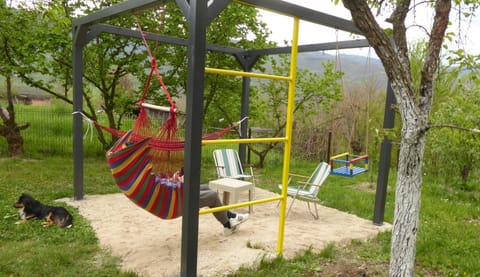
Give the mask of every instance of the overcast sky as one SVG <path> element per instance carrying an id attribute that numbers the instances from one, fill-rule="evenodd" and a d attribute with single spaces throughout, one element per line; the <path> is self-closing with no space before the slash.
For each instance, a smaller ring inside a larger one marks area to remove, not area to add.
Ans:
<path id="1" fill-rule="evenodd" d="M 476 11 L 476 16 L 471 19 L 465 20 L 459 23 L 452 14 L 450 19 L 454 23 L 449 27 L 448 31 L 457 34 L 455 38 L 456 42 L 451 46 L 457 48 L 462 48 L 472 54 L 480 54 L 480 16 L 480 12 Z M 353 37 L 349 34 L 304 21 L 300 21 L 299 42 L 300 45 L 304 44 L 328 42 L 335 42 L 338 34 L 338 40 L 347 40 L 360 38 L 364 38 L 360 36 Z M 293 22 L 292 18 L 266 11 L 261 10 L 262 17 L 272 32 L 271 39 L 283 45 L 283 40 L 291 41 Z M 302 6 L 347 19 L 351 19 L 349 11 L 343 7 L 341 3 L 336 6 L 329 0 L 283 0 Z M 419 7 L 415 11 L 414 16 L 411 12 L 407 20 L 407 26 L 412 25 L 421 25 L 427 27 L 431 25 L 432 21 L 432 11 L 428 9 Z M 407 32 L 408 40 L 413 42 L 426 37 L 424 31 L 418 27 L 410 27 Z M 342 50 L 341 53 L 367 55 L 369 49 L 353 49 L 351 50 Z M 391 14 L 387 14 L 380 17 L 379 22 L 382 27 L 389 27 L 389 24 L 383 19 Z M 458 36 L 459 30 L 461 30 L 461 34 Z"/>

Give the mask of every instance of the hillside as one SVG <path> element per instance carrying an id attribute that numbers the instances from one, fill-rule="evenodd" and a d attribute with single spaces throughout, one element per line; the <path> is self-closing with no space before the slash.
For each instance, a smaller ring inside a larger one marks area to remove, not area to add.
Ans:
<path id="1" fill-rule="evenodd" d="M 378 58 L 368 58 L 364 56 L 340 54 L 337 65 L 341 71 L 345 72 L 343 80 L 346 87 L 352 87 L 363 83 L 367 80 L 374 78 L 382 87 L 386 87 L 387 79 L 383 66 Z M 320 52 L 310 52 L 308 53 L 300 53 L 298 57 L 298 68 L 303 69 L 308 69 L 321 74 L 323 70 L 322 63 L 328 60 L 335 62 L 336 56 L 327 54 Z"/>

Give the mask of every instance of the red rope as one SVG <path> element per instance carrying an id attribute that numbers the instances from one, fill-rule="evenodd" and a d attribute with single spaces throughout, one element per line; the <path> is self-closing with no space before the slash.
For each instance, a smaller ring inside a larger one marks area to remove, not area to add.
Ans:
<path id="1" fill-rule="evenodd" d="M 169 102 L 171 107 L 175 105 L 173 100 L 170 95 L 166 86 L 163 81 L 163 79 L 158 69 L 156 64 L 156 60 L 151 50 L 147 41 L 146 36 L 139 22 L 137 17 L 136 19 L 138 27 L 140 33 L 150 59 L 151 65 L 152 70 L 150 74 L 154 71 L 157 78 L 161 85 L 163 91 L 167 98 Z M 150 83 L 148 80 L 147 85 L 144 91 L 144 96 L 142 97 L 145 97 L 146 91 L 145 92 L 146 88 L 147 90 Z M 157 38 L 154 51 L 156 52 L 156 51 L 158 44 L 158 40 Z M 151 78 L 149 74 L 149 76 L 149 81 Z M 160 37 L 160 35 L 157 36 Z"/>
<path id="2" fill-rule="evenodd" d="M 150 85 L 153 73 L 153 68 L 150 72 L 145 85 L 141 99 L 139 103 L 140 105 L 144 102 L 149 86 Z"/>

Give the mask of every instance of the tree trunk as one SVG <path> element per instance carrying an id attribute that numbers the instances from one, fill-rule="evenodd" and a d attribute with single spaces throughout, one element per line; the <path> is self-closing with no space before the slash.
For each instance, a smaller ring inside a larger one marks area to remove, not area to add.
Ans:
<path id="1" fill-rule="evenodd" d="M 8 104 L 7 109 L 1 108 L 0 116 L 2 120 L 2 124 L 0 126 L 0 136 L 5 137 L 7 141 L 8 149 L 9 156 L 14 157 L 23 157 L 24 153 L 24 141 L 21 135 L 20 131 L 29 127 L 29 123 L 21 125 L 17 125 L 15 121 L 15 113 L 14 109 L 13 100 L 11 80 L 11 76 L 6 76 L 6 82 L 7 98 Z"/>
<path id="2" fill-rule="evenodd" d="M 394 1 L 394 9 L 387 21 L 392 23 L 394 48 L 384 30 L 378 25 L 369 5 L 370 1 L 364 0 L 342 0 L 345 7 L 351 11 L 353 21 L 366 37 L 381 60 L 394 92 L 403 122 L 395 200 L 394 224 L 392 234 L 391 256 L 389 276 L 414 276 L 414 272 L 416 245 L 416 235 L 418 231 L 422 178 L 422 166 L 425 144 L 425 136 L 428 129 L 428 118 L 430 113 L 434 91 L 433 81 L 435 72 L 438 67 L 440 51 L 448 23 L 452 0 L 439 0 L 433 1 L 435 11 L 434 20 L 429 34 L 430 38 L 421 73 L 421 80 L 419 86 L 415 87 L 412 81 L 408 50 L 405 21 L 411 5 L 411 1 Z M 382 6 L 383 1 L 374 1 Z"/>
<path id="3" fill-rule="evenodd" d="M 9 131 L 5 136 L 8 146 L 8 150 L 9 156 L 14 157 L 23 157 L 24 153 L 24 142 L 23 138 L 20 133 L 20 131 L 16 128 L 12 129 L 10 129 L 10 133 Z"/>
<path id="4" fill-rule="evenodd" d="M 422 176 L 422 164 L 425 145 L 425 136 L 421 135 L 416 141 L 407 141 L 407 139 L 402 139 L 400 151 L 399 164 L 403 165 L 399 169 L 397 177 L 395 199 L 395 210 L 392 234 L 391 250 L 390 269 L 389 276 L 414 276 L 414 270 L 416 247 L 416 237 L 419 225 L 419 217 L 421 198 Z M 403 137 L 412 137 L 404 133 Z"/>

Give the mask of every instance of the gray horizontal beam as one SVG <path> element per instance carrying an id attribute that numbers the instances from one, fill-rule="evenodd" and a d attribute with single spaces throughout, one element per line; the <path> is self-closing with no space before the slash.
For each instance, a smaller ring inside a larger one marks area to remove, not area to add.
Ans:
<path id="1" fill-rule="evenodd" d="M 359 39 L 353 40 L 335 42 L 301 45 L 298 48 L 298 52 L 302 52 L 323 51 L 339 49 L 347 49 L 365 47 L 369 47 L 369 42 L 365 39 Z M 244 50 L 244 49 L 221 46 L 213 44 L 207 44 L 207 50 L 231 54 L 246 54 L 254 56 L 282 54 L 291 52 L 291 47 L 282 47 L 254 50 Z M 89 27 L 90 33 L 89 39 L 93 39 L 97 35 L 101 33 L 106 33 L 142 39 L 140 31 L 121 27 L 103 24 L 96 24 Z M 186 46 L 188 45 L 188 41 L 184 39 L 147 32 L 144 32 L 146 39 L 154 41 L 158 40 L 160 42 Z"/>
<path id="2" fill-rule="evenodd" d="M 87 15 L 74 20 L 72 26 L 89 25 L 110 19 L 126 13 L 134 13 L 137 11 L 139 11 L 152 8 L 161 4 L 165 0 L 127 0 L 129 1 L 122 2 Z"/>
<path id="3" fill-rule="evenodd" d="M 348 49 L 354 48 L 369 47 L 370 45 L 366 39 L 356 39 L 358 40 L 353 40 L 334 42 L 322 43 L 303 45 L 298 46 L 298 52 L 307 52 L 320 51 Z M 247 52 L 251 55 L 273 55 L 278 54 L 291 53 L 291 47 L 287 47 L 269 48 L 267 49 L 251 50 Z"/>
<path id="4" fill-rule="evenodd" d="M 103 24 L 94 24 L 96 23 L 122 14 L 151 8 L 160 4 L 166 0 L 129 0 L 110 7 L 80 18 L 73 21 L 75 26 L 88 27 L 89 31 L 85 40 L 89 41 L 102 32 L 141 39 L 141 35 L 139 31 L 126 28 Z M 297 16 L 299 19 L 349 32 L 360 34 L 360 32 L 351 21 L 340 18 L 283 1 L 257 0 L 242 0 L 242 2 L 273 11 L 289 16 Z M 213 51 L 237 55 L 245 55 L 246 54 L 255 56 L 264 55 L 271 55 L 291 52 L 291 47 L 283 47 L 254 50 L 248 50 L 223 46 L 208 44 L 206 49 Z M 356 48 L 370 46 L 366 40 L 353 40 L 349 41 L 345 41 L 304 45 L 299 46 L 298 52 L 322 51 L 326 50 Z M 146 32 L 145 35 L 148 40 L 157 40 L 161 42 L 185 46 L 188 46 L 188 40 L 179 38 L 161 35 Z M 82 35 L 77 39 L 83 40 Z"/>
<path id="5" fill-rule="evenodd" d="M 334 42 L 303 45 L 299 46 L 298 52 L 299 51 L 300 52 L 323 51 L 340 49 L 348 49 L 365 47 L 369 47 L 370 45 L 367 39 L 358 39 L 356 40 L 351 40 Z"/>
<path id="6" fill-rule="evenodd" d="M 352 21 L 341 18 L 293 4 L 286 2 L 281 1 L 263 0 L 240 0 L 241 2 L 249 4 L 253 6 L 293 17 L 293 16 L 297 17 L 302 20 L 318 24 L 340 30 L 356 34 L 363 35 L 362 33 L 355 25 Z"/>
<path id="7" fill-rule="evenodd" d="M 354 25 L 352 21 L 341 18 L 290 3 L 281 1 L 261 0 L 241 0 L 241 2 L 252 5 L 256 7 L 273 11 L 282 14 L 290 16 L 295 16 L 302 20 L 345 31 L 362 35 L 361 31 Z M 94 24 L 126 13 L 134 13 L 143 10 L 152 8 L 161 4 L 164 0 L 128 0 L 74 20 L 73 23 L 74 26 Z"/>
<path id="8" fill-rule="evenodd" d="M 362 35 L 360 30 L 354 25 L 352 21 L 341 18 L 290 3 L 281 1 L 261 0 L 241 0 L 242 2 L 264 9 L 270 10 L 282 14 L 290 16 L 295 16 L 302 20 L 344 31 Z M 104 21 L 126 13 L 136 13 L 134 12 L 152 8 L 161 4 L 164 0 L 128 0 L 85 16 L 78 18 L 73 21 L 73 26 L 90 25 Z"/>
<path id="9" fill-rule="evenodd" d="M 140 31 L 121 27 L 104 24 L 96 24 L 89 27 L 91 33 L 98 35 L 101 33 L 108 33 L 127 37 L 131 37 L 141 39 L 142 37 Z M 156 34 L 157 33 L 144 32 L 146 40 L 156 41 L 178 45 L 187 46 L 189 42 L 185 39 L 174 37 Z M 212 44 L 207 44 L 206 46 L 208 50 L 225 53 L 232 54 L 238 54 L 246 51 L 238 48 L 234 48 Z M 88 37 L 93 40 L 93 35 L 92 37 Z"/>

